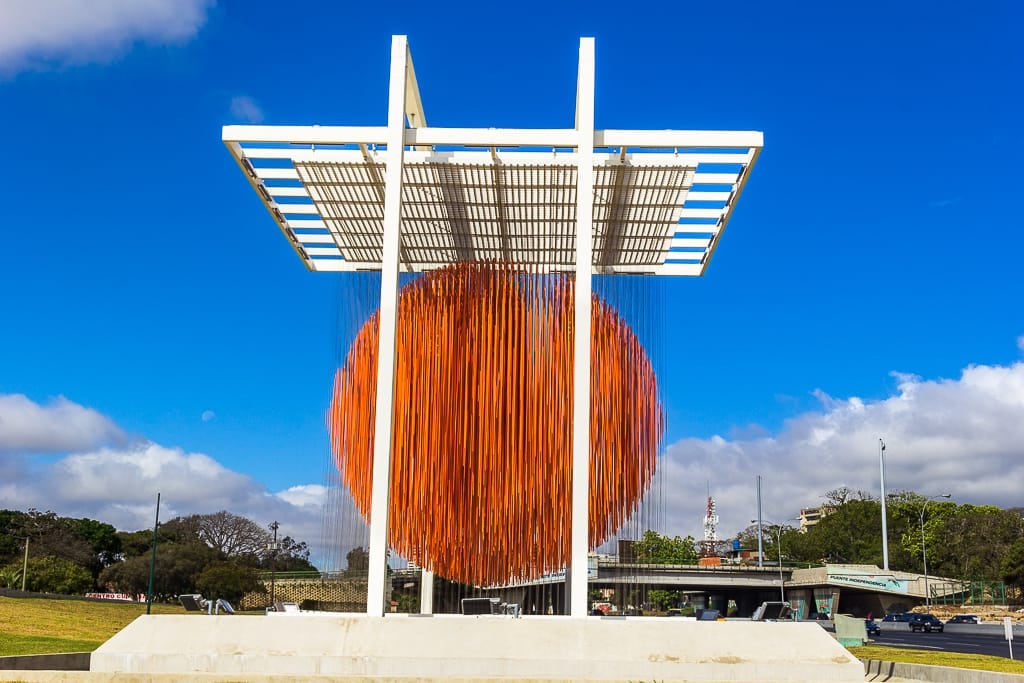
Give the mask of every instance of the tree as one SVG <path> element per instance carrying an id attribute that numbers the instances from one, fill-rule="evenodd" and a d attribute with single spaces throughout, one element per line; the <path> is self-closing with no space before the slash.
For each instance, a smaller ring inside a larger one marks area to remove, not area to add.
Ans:
<path id="1" fill-rule="evenodd" d="M 1004 557 L 1021 537 L 1021 521 L 1019 516 L 994 506 L 956 505 L 950 502 L 929 506 L 925 524 L 929 572 L 936 575 L 965 580 L 1001 580 L 1001 565 Z M 916 556 L 920 557 L 920 526 L 918 526 Z"/>
<path id="2" fill-rule="evenodd" d="M 93 578 L 87 569 L 66 559 L 53 556 L 44 557 L 31 557 L 28 562 L 28 569 L 26 581 L 26 587 L 27 591 L 74 595 L 83 594 L 93 587 Z M 21 567 L 16 564 L 4 568 L 4 575 L 20 574 Z"/>
<path id="3" fill-rule="evenodd" d="M 194 537 L 190 539 L 180 526 L 172 526 L 167 538 L 158 544 L 154 574 L 154 593 L 160 600 L 184 593 L 194 592 L 198 576 L 206 567 L 222 558 L 219 552 Z M 99 577 L 100 584 L 124 593 L 145 593 L 148 589 L 151 545 L 146 551 L 128 558 L 105 569 Z M 164 536 L 165 529 L 161 528 L 160 537 Z"/>
<path id="4" fill-rule="evenodd" d="M 121 541 L 112 525 L 86 518 L 69 520 L 69 525 L 74 534 L 89 544 L 91 555 L 85 565 L 90 571 L 95 579 L 103 569 L 118 560 L 122 551 Z"/>
<path id="5" fill-rule="evenodd" d="M 206 567 L 198 576 L 196 580 L 196 587 L 201 593 L 210 598 L 221 598 L 236 603 L 247 593 L 254 592 L 265 592 L 265 588 L 258 578 L 257 572 L 254 568 L 242 566 L 232 562 L 217 562 Z"/>
<path id="6" fill-rule="evenodd" d="M 150 564 L 148 558 L 138 555 L 113 564 L 102 571 L 99 577 L 99 586 L 113 591 L 135 595 L 146 593 L 148 589 L 148 580 Z"/>
<path id="7" fill-rule="evenodd" d="M 879 501 L 863 498 L 852 498 L 837 506 L 804 534 L 783 532 L 783 543 L 785 554 L 799 561 L 868 564 L 880 565 L 882 561 L 882 548 L 879 530 L 881 526 L 881 507 Z M 765 544 L 772 548 L 775 541 L 765 534 Z M 841 499 L 841 495 L 834 497 L 830 491 L 830 500 Z"/>
<path id="8" fill-rule="evenodd" d="M 260 567 L 267 568 L 272 560 L 273 568 L 277 571 L 286 572 L 317 571 L 316 567 L 309 561 L 310 551 L 306 542 L 299 542 L 288 535 L 278 541 L 279 549 L 271 556 L 265 556 L 260 563 Z"/>
<path id="9" fill-rule="evenodd" d="M 681 602 L 683 594 L 679 591 L 674 591 L 659 589 L 653 589 L 648 591 L 647 596 L 649 602 L 652 603 L 656 610 L 661 611 L 666 611 L 672 607 L 677 607 Z"/>
<path id="10" fill-rule="evenodd" d="M 1002 560 L 1000 567 L 1000 571 L 1002 580 L 1020 590 L 1024 589 L 1024 537 L 1017 539 L 1007 551 Z"/>
<path id="11" fill-rule="evenodd" d="M 641 539 L 634 544 L 634 548 L 638 562 L 649 564 L 696 564 L 699 557 L 695 541 L 691 535 L 684 538 L 677 536 L 673 538 L 659 534 L 652 530 L 647 530 Z"/>
<path id="12" fill-rule="evenodd" d="M 22 567 L 14 565 L 8 565 L 4 567 L 0 567 L 0 587 L 10 589 L 20 589 L 21 585 Z"/>
<path id="13" fill-rule="evenodd" d="M 52 512 L 42 512 L 32 509 L 27 512 L 5 510 L 0 512 L 0 562 L 5 564 L 16 560 L 24 546 L 25 539 L 29 539 L 31 555 L 37 557 L 51 556 L 64 559 L 87 569 L 95 580 L 102 569 L 117 559 L 121 551 L 120 541 L 113 526 L 86 518 L 81 519 L 61 517 Z"/>
<path id="14" fill-rule="evenodd" d="M 0 565 L 4 565 L 14 560 L 23 546 L 27 516 L 23 511 L 6 510 L 0 510 Z"/>
<path id="15" fill-rule="evenodd" d="M 190 516 L 183 521 L 194 525 L 198 538 L 227 557 L 234 557 L 247 555 L 260 556 L 266 553 L 272 538 L 269 532 L 255 522 L 247 518 L 223 510 L 217 513 Z"/>

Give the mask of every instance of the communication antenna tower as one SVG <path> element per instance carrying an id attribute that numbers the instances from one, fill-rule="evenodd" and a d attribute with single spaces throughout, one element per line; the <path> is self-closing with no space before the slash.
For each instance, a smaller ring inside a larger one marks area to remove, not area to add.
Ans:
<path id="1" fill-rule="evenodd" d="M 703 525 L 704 529 L 704 539 L 702 545 L 702 555 L 706 557 L 712 556 L 716 554 L 717 535 L 717 526 L 719 519 L 716 513 L 716 504 L 709 491 Z"/>

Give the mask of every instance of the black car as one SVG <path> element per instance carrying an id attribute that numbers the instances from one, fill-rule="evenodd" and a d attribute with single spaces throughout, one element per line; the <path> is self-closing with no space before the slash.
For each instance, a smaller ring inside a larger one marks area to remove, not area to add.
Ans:
<path id="1" fill-rule="evenodd" d="M 964 615 L 957 615 L 946 621 L 947 624 L 979 624 L 980 620 L 978 616 L 971 614 L 966 614 Z"/>
<path id="2" fill-rule="evenodd" d="M 865 624 L 866 632 L 868 636 L 872 636 L 879 637 L 881 632 L 879 624 L 873 619 L 865 619 Z"/>
<path id="3" fill-rule="evenodd" d="M 934 616 L 930 614 L 913 613 L 909 615 L 908 623 L 911 631 L 916 632 L 924 631 L 925 632 L 943 632 L 944 626 L 942 622 Z"/>

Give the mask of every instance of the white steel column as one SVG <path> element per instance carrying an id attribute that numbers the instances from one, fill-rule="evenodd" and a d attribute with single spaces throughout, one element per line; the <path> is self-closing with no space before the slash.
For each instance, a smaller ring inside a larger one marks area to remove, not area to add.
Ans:
<path id="1" fill-rule="evenodd" d="M 432 600 L 433 596 L 434 576 L 434 572 L 421 568 L 420 603 L 420 614 L 433 614 L 433 605 Z"/>
<path id="2" fill-rule="evenodd" d="M 410 61 L 406 36 L 393 36 L 391 51 L 384 205 L 378 361 L 377 373 L 371 501 L 367 614 L 371 616 L 383 616 L 388 539 L 387 534 L 393 426 L 392 422 L 396 347 L 396 316 L 397 312 L 402 170 L 404 152 L 405 108 L 407 65 Z"/>
<path id="3" fill-rule="evenodd" d="M 593 231 L 594 83 L 595 76 L 594 37 L 580 39 L 576 108 L 577 156 L 577 200 L 574 351 L 573 380 L 574 401 L 573 405 L 571 551 L 569 584 L 570 598 L 570 616 L 583 619 L 587 615 L 589 527 L 589 491 L 591 357 L 592 235 Z"/>

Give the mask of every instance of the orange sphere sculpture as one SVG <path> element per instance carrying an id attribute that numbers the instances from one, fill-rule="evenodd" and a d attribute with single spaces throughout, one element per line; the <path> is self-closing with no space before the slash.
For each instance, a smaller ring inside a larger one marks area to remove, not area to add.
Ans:
<path id="1" fill-rule="evenodd" d="M 389 544 L 399 553 L 446 578 L 476 585 L 493 585 L 537 577 L 564 568 L 570 555 L 574 308 L 572 280 L 563 274 L 531 274 L 510 263 L 470 262 L 428 272 L 402 288 L 399 298 L 388 536 Z M 665 427 L 652 366 L 636 335 L 613 309 L 595 296 L 592 307 L 589 538 L 591 548 L 601 544 L 634 513 L 652 478 Z M 339 472 L 363 517 L 369 518 L 377 369 L 378 315 L 374 313 L 357 334 L 338 373 L 328 417 L 331 442 Z"/>

